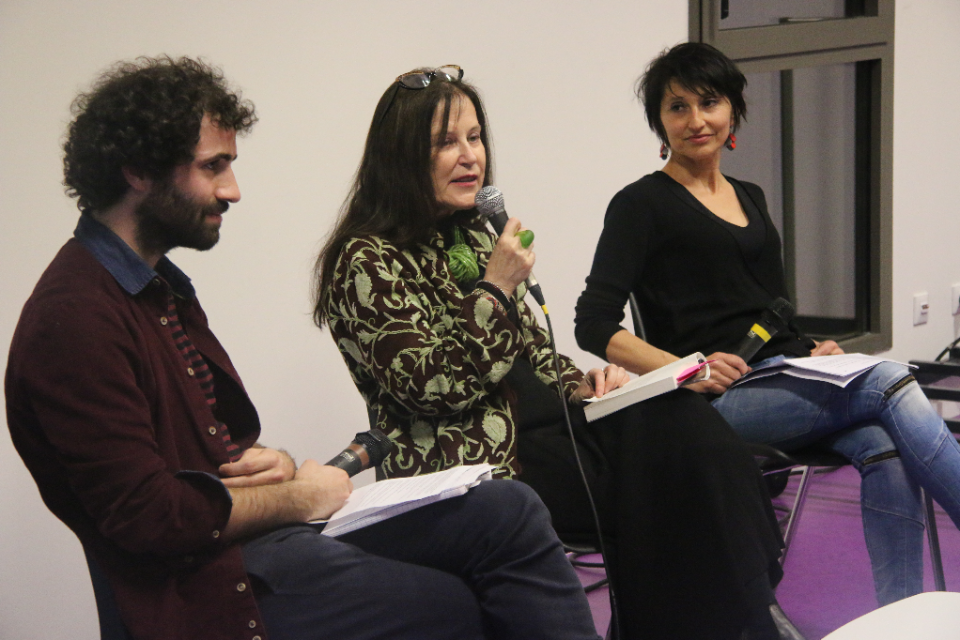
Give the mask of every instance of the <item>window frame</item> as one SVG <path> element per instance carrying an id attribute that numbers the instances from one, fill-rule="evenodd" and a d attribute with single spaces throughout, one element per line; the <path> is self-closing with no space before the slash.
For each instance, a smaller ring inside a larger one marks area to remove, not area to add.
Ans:
<path id="1" fill-rule="evenodd" d="M 856 163 L 856 245 L 855 250 L 857 335 L 837 341 L 845 350 L 868 353 L 889 350 L 892 345 L 892 242 L 894 11 L 895 0 L 866 0 L 860 3 L 864 16 L 720 30 L 720 0 L 689 0 L 689 40 L 710 43 L 735 61 L 743 73 L 787 72 L 797 68 L 857 62 L 857 102 L 864 105 L 863 118 L 858 108 Z M 792 185 L 784 179 L 784 261 L 791 295 L 794 269 L 793 240 L 789 231 Z M 784 166 L 787 171 L 791 162 L 784 151 Z"/>

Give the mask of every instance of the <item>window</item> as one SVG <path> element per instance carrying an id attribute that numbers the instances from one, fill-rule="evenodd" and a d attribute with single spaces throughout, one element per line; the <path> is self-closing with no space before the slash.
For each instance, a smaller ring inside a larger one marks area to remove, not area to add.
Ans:
<path id="1" fill-rule="evenodd" d="M 891 304 L 893 0 L 784 0 L 772 3 L 761 0 L 690 0 L 690 39 L 711 43 L 735 61 L 747 77 L 748 120 L 738 134 L 738 150 L 724 155 L 724 172 L 759 184 L 766 193 L 771 215 L 784 240 L 784 263 L 788 289 L 797 308 L 799 325 L 812 337 L 837 339 L 846 350 L 868 352 L 889 349 L 892 341 L 892 309 Z"/>

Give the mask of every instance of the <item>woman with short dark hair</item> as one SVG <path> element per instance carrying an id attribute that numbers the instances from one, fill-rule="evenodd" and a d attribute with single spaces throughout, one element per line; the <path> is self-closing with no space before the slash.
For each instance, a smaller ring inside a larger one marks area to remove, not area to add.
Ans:
<path id="1" fill-rule="evenodd" d="M 637 87 L 649 124 L 661 140 L 665 167 L 622 189 L 610 203 L 587 285 L 577 304 L 576 335 L 580 347 L 639 374 L 651 370 L 694 350 L 711 354 L 713 376 L 693 387 L 709 395 L 712 403 L 746 441 L 770 444 L 788 451 L 815 443 L 846 456 L 860 472 L 864 529 L 880 605 L 923 591 L 922 537 L 924 524 L 920 490 L 923 486 L 960 525 L 960 447 L 904 366 L 883 361 L 845 386 L 777 374 L 729 387 L 751 368 L 767 366 L 785 358 L 843 353 L 834 341 L 814 342 L 792 324 L 772 337 L 748 363 L 735 354 L 739 342 L 776 298 L 787 298 L 779 236 L 768 214 L 763 192 L 758 186 L 720 173 L 722 150 L 736 148 L 735 133 L 746 113 L 743 92 L 746 80 L 732 61 L 710 45 L 686 42 L 663 53 L 651 63 Z M 643 316 L 646 342 L 619 326 L 629 293 L 634 293 Z"/>
<path id="2" fill-rule="evenodd" d="M 616 365 L 584 374 L 567 358 L 560 355 L 561 381 L 555 378 L 549 339 L 523 298 L 535 254 L 522 238 L 520 221 L 511 218 L 498 240 L 474 206 L 475 194 L 493 178 L 487 124 L 481 100 L 458 67 L 416 70 L 400 76 L 384 93 L 375 111 L 352 192 L 317 261 L 316 323 L 328 325 L 376 426 L 388 433 L 398 446 L 381 467 L 381 476 L 409 476 L 472 463 L 491 462 L 500 478 L 516 478 L 530 484 L 549 507 L 555 528 L 569 541 L 595 541 L 593 522 L 563 418 L 564 403 L 570 410 L 578 449 L 599 507 L 601 525 L 610 544 L 610 571 L 619 594 L 623 638 L 720 639 L 779 637 L 771 615 L 772 587 L 779 579 L 780 535 L 757 468 L 739 438 L 698 394 L 680 389 L 628 408 L 587 425 L 581 400 L 621 386 L 628 376 Z"/>

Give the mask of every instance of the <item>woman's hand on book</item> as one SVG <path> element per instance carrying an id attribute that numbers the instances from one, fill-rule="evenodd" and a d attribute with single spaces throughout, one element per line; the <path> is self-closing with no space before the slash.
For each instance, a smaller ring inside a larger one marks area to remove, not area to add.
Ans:
<path id="1" fill-rule="evenodd" d="M 750 371 L 751 369 L 741 357 L 736 355 L 722 352 L 716 352 L 705 359 L 711 361 L 710 368 L 710 378 L 704 381 L 689 385 L 689 389 L 702 393 L 723 394 L 731 384 Z"/>
<path id="2" fill-rule="evenodd" d="M 630 380 L 628 372 L 618 365 L 610 364 L 603 369 L 593 368 L 585 375 L 578 388 L 570 397 L 570 403 L 579 404 L 587 399 L 595 397 L 600 398 L 606 393 L 623 386 Z"/>

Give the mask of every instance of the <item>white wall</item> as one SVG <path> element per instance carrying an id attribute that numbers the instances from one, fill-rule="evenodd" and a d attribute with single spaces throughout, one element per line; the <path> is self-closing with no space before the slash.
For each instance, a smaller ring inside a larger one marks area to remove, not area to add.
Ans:
<path id="1" fill-rule="evenodd" d="M 654 53 L 686 37 L 686 3 L 620 0 L 597 3 L 499 0 L 471 5 L 418 1 L 340 2 L 171 0 L 162 3 L 122 0 L 65 3 L 52 0 L 3 0 L 0 4 L 0 339 L 4 356 L 20 310 L 40 273 L 73 229 L 77 212 L 60 187 L 59 143 L 72 97 L 113 60 L 144 54 L 201 55 L 215 63 L 256 102 L 263 122 L 241 144 L 237 171 L 244 200 L 226 215 L 221 244 L 209 254 L 176 251 L 172 258 L 192 276 L 215 331 L 230 352 L 260 410 L 267 443 L 285 446 L 300 458 L 331 456 L 367 425 L 363 406 L 330 339 L 311 326 L 308 297 L 312 259 L 348 187 L 376 100 L 394 76 L 415 66 L 458 63 L 486 97 L 497 153 L 498 183 L 507 197 L 508 210 L 537 232 L 538 274 L 553 314 L 560 348 L 587 367 L 597 362 L 574 347 L 571 311 L 588 270 L 604 207 L 616 189 L 659 166 L 656 145 L 630 92 L 634 79 Z M 960 57 L 956 0 L 902 0 L 898 6 L 895 165 L 895 355 L 901 358 L 932 357 L 958 330 L 945 308 L 948 284 L 960 281 L 960 265 L 954 253 L 960 222 L 952 210 L 957 134 L 950 107 L 959 104 L 953 62 Z M 97 638 L 95 606 L 78 542 L 46 509 L 4 430 L 0 434 L 0 639 Z M 930 291 L 931 324 L 912 329 L 908 305 L 913 291 Z"/>
<path id="2" fill-rule="evenodd" d="M 954 105 L 960 104 L 957 62 L 960 58 L 960 4 L 954 0 L 898 0 L 896 10 L 894 104 L 893 275 L 893 309 L 894 341 L 889 356 L 905 361 L 909 359 L 932 359 L 960 333 L 960 316 L 951 316 L 950 286 L 960 282 L 960 207 L 958 203 L 960 162 L 960 129 L 954 121 Z M 930 321 L 914 328 L 912 316 L 913 294 L 925 291 L 929 293 Z"/>

